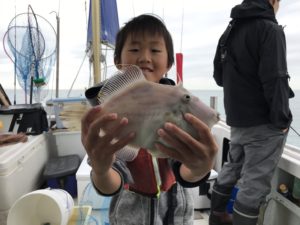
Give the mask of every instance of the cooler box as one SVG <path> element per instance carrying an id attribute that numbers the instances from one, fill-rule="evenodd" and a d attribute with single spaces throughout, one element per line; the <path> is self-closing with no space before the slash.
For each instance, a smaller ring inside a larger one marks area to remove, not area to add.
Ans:
<path id="1" fill-rule="evenodd" d="M 91 167 L 88 165 L 87 160 L 88 157 L 86 153 L 76 173 L 77 186 L 78 200 L 79 204 L 83 197 L 84 191 L 91 182 L 90 177 Z"/>
<path id="2" fill-rule="evenodd" d="M 81 131 L 65 131 L 54 132 L 56 131 L 52 132 L 52 133 L 54 140 L 55 146 L 54 146 L 57 150 L 57 156 L 61 156 L 70 155 L 70 153 L 79 155 L 81 160 L 83 159 L 86 153 L 81 141 Z"/>
<path id="3" fill-rule="evenodd" d="M 40 187 L 43 182 L 42 175 L 43 169 L 49 157 L 49 152 L 46 133 L 34 136 L 28 136 L 28 141 L 24 143 L 18 143 L 0 147 L 0 212 L 2 220 L 4 211 L 6 216 L 8 211 L 15 201 L 23 195 Z M 6 225 L 6 218 L 5 221 L 0 221 L 1 225 Z"/>

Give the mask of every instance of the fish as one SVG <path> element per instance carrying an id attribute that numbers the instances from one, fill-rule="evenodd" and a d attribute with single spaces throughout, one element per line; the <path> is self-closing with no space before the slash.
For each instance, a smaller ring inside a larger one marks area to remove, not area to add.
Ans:
<path id="1" fill-rule="evenodd" d="M 174 123 L 195 138 L 199 137 L 196 129 L 184 119 L 184 113 L 191 113 L 202 121 L 210 128 L 219 121 L 219 113 L 204 103 L 197 97 L 192 94 L 180 84 L 175 86 L 169 85 L 165 85 L 149 81 L 145 78 L 140 68 L 136 66 L 130 65 L 119 71 L 114 75 L 103 82 L 103 85 L 98 94 L 97 98 L 102 107 L 101 113 L 118 113 L 118 120 L 108 124 L 101 128 L 100 136 L 104 134 L 118 123 L 122 117 L 128 118 L 128 125 L 123 128 L 121 133 L 117 136 L 115 141 L 123 137 L 127 134 L 132 131 L 136 133 L 134 140 L 128 144 L 127 148 L 120 151 L 119 155 L 132 155 L 132 159 L 136 156 L 140 148 L 147 149 L 153 157 L 160 158 L 168 157 L 155 147 L 156 142 L 171 147 L 161 139 L 157 133 L 158 129 L 163 127 L 166 122 Z"/>

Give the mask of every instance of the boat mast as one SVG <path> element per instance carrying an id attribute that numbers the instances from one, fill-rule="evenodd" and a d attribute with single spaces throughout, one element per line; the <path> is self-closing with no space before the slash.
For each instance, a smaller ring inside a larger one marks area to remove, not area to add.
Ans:
<path id="1" fill-rule="evenodd" d="M 60 51 L 59 53 L 60 49 L 60 18 L 58 14 L 56 14 L 57 26 L 56 43 L 56 58 L 57 56 L 56 63 L 56 98 L 60 97 L 59 96 L 59 61 Z"/>
<path id="2" fill-rule="evenodd" d="M 181 82 L 182 84 L 183 82 L 183 61 L 182 44 L 183 28 L 184 12 L 184 6 L 182 9 L 182 16 L 181 33 L 180 48 L 180 52 L 178 53 L 176 53 L 176 69 L 177 73 L 176 77 L 177 79 L 177 83 Z"/>
<path id="3" fill-rule="evenodd" d="M 92 4 L 92 38 L 93 58 L 93 68 L 94 80 L 94 84 L 100 83 L 101 79 L 100 60 L 101 44 L 100 39 L 101 35 L 100 32 L 101 28 L 101 24 L 100 20 L 101 16 L 100 4 L 101 0 L 91 0 Z"/>
<path id="4" fill-rule="evenodd" d="M 14 52 L 15 61 L 14 64 L 14 105 L 16 105 L 16 87 L 17 73 L 16 75 L 17 71 L 17 59 L 15 51 Z M 15 26 L 14 41 L 15 47 L 17 50 L 16 35 L 16 19 L 15 22 Z M 16 16 L 16 1 L 15 3 L 15 18 Z"/>

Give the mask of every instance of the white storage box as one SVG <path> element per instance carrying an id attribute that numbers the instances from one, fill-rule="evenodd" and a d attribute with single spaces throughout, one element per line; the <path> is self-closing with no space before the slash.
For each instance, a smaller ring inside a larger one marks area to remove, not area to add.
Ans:
<path id="1" fill-rule="evenodd" d="M 11 144 L 11 145 L 0 147 L 0 212 L 9 210 L 10 208 L 17 199 L 23 195 L 34 190 L 40 186 L 43 182 L 42 178 L 42 174 L 45 164 L 49 157 L 49 151 L 46 134 L 41 134 L 36 136 L 28 136 L 28 141 L 24 143 Z M 2 225 L 2 220 L 0 223 Z"/>
<path id="2" fill-rule="evenodd" d="M 79 131 L 69 131 L 65 132 L 61 131 L 57 131 L 52 133 L 55 140 L 56 146 L 54 146 L 57 150 L 57 156 L 64 156 L 72 154 L 76 154 L 79 155 L 81 160 L 82 160 L 86 153 L 81 141 L 81 132 Z"/>
<path id="3" fill-rule="evenodd" d="M 81 163 L 81 164 L 76 173 L 77 187 L 78 204 L 79 203 L 80 203 L 83 197 L 84 192 L 88 185 L 91 183 L 90 176 L 91 167 L 88 165 L 87 160 L 88 156 L 86 155 L 85 155 Z"/>

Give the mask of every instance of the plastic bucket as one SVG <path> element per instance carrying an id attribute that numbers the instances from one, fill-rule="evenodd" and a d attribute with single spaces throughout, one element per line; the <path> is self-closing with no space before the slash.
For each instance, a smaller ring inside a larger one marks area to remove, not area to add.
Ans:
<path id="1" fill-rule="evenodd" d="M 69 193 L 64 190 L 60 189 L 43 189 L 28 193 L 17 200 L 10 209 L 8 214 L 7 225 L 66 225 L 72 212 L 74 206 L 74 202 L 72 198 Z"/>
<path id="2" fill-rule="evenodd" d="M 80 205 L 89 205 L 91 206 L 93 210 L 97 210 L 97 215 L 95 215 L 96 220 L 102 225 L 109 225 L 109 210 L 111 199 L 111 197 L 104 196 L 100 196 L 96 191 L 93 186 L 91 182 L 89 182 L 85 188 L 83 192 L 82 199 L 80 199 Z"/>
<path id="3" fill-rule="evenodd" d="M 79 200 L 80 205 L 88 205 L 92 206 L 92 209 L 96 209 L 96 210 L 100 209 L 104 209 L 108 210 L 110 206 L 111 198 L 111 197 L 104 196 L 100 196 L 96 191 L 94 188 L 94 187 L 90 181 L 85 188 L 83 192 L 82 198 L 80 199 Z"/>
<path id="4" fill-rule="evenodd" d="M 88 225 L 89 223 L 89 217 L 91 213 L 92 207 L 87 205 L 83 205 L 81 206 L 76 206 L 74 207 L 71 215 L 67 225 Z"/>

